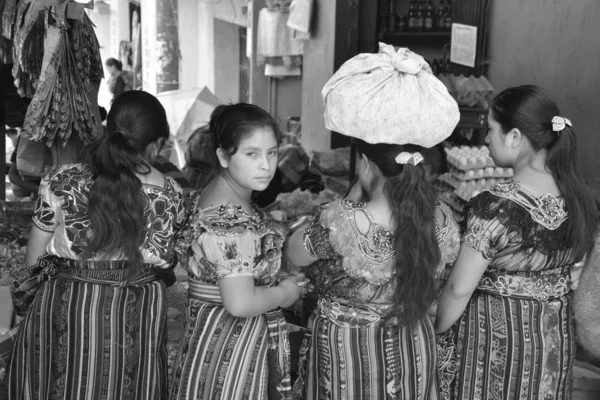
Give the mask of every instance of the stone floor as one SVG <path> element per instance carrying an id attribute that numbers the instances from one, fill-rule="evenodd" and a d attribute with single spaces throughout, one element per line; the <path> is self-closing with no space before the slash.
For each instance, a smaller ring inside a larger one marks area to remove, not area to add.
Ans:
<path id="1" fill-rule="evenodd" d="M 178 267 L 175 271 L 177 278 L 177 283 L 171 287 L 167 289 L 167 296 L 169 305 L 168 310 L 168 343 L 169 367 L 174 362 L 183 330 L 184 320 L 185 300 L 188 286 L 186 273 Z M 575 363 L 574 374 L 574 383 L 573 400 L 600 400 L 600 364 L 585 358 L 584 356 L 578 356 Z"/>

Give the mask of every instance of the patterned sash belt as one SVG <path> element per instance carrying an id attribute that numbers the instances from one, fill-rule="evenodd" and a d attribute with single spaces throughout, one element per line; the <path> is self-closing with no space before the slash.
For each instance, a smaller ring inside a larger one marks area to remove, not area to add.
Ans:
<path id="1" fill-rule="evenodd" d="M 332 301 L 326 298 L 321 298 L 318 302 L 318 311 L 320 315 L 330 320 L 335 324 L 341 327 L 348 327 L 355 328 L 372 326 L 380 322 L 382 316 L 372 311 L 364 308 L 348 306 L 343 305 L 337 302 Z"/>
<path id="2" fill-rule="evenodd" d="M 499 270 L 494 269 L 486 271 L 480 280 L 478 285 L 477 290 L 493 294 L 511 297 L 540 300 L 545 301 L 562 297 L 566 295 L 571 289 L 571 278 L 570 273 L 571 265 L 550 270 L 530 272 L 522 272 Z"/>
<path id="3" fill-rule="evenodd" d="M 218 286 L 202 282 L 189 277 L 188 282 L 189 285 L 188 289 L 188 293 L 189 297 L 203 302 L 212 304 L 217 305 L 223 305 L 221 294 Z"/>
<path id="4" fill-rule="evenodd" d="M 289 336 L 286 322 L 282 312 L 279 308 L 262 314 L 266 321 L 269 340 L 269 345 L 267 357 L 269 370 L 269 394 L 268 398 L 273 398 L 290 399 L 292 386 L 290 371 L 290 353 Z M 189 276 L 189 285 L 188 294 L 190 298 L 214 305 L 223 305 L 221 294 L 218 286 L 199 281 Z M 278 391 L 278 396 L 274 393 Z"/>
<path id="5" fill-rule="evenodd" d="M 125 260 L 111 261 L 81 261 L 57 258 L 56 263 L 57 264 L 55 277 L 89 283 L 121 287 L 146 284 L 152 282 L 156 279 L 154 272 L 149 269 L 153 265 L 144 264 L 141 269 L 143 272 L 138 275 L 134 281 L 128 281 L 130 270 L 130 262 Z"/>

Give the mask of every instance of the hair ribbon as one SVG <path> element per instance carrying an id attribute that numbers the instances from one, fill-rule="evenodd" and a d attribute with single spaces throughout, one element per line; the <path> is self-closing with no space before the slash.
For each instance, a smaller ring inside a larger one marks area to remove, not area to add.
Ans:
<path id="1" fill-rule="evenodd" d="M 413 153 L 405 152 L 401 152 L 395 159 L 396 163 L 401 164 L 410 164 L 414 166 L 416 166 L 424 160 L 423 156 L 418 152 Z"/>
<path id="2" fill-rule="evenodd" d="M 554 116 L 551 122 L 552 122 L 552 127 L 553 131 L 558 132 L 564 130 L 566 125 L 567 125 L 572 128 L 572 124 L 570 120 L 566 118 L 558 116 Z"/>

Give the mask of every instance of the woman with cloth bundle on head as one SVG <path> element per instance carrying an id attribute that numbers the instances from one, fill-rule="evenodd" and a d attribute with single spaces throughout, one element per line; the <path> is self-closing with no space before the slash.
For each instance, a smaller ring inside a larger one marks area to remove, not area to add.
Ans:
<path id="1" fill-rule="evenodd" d="M 420 149 L 436 145 L 451 134 L 459 119 L 458 106 L 442 83 L 436 79 L 422 57 L 404 48 L 395 51 L 392 46 L 380 44 L 380 53 L 358 55 L 344 64 L 323 88 L 326 128 L 355 138 L 358 155 L 356 165 L 358 180 L 347 198 L 325 205 L 308 227 L 294 233 L 287 244 L 288 258 L 296 266 L 308 266 L 306 273 L 312 280 L 319 297 L 317 307 L 309 321 L 309 332 L 302 346 L 300 373 L 293 392 L 297 398 L 316 399 L 438 399 L 436 345 L 432 321 L 428 313 L 437 296 L 436 276 L 458 253 L 458 229 L 447 207 L 437 203 L 436 192 L 427 178 Z"/>
<path id="2" fill-rule="evenodd" d="M 597 224 L 598 212 L 593 194 L 577 170 L 576 138 L 570 121 L 560 115 L 556 103 L 539 87 L 527 85 L 507 89 L 496 96 L 489 109 L 487 141 L 494 164 L 515 169 L 514 180 L 497 186 L 471 200 L 460 254 L 440 296 L 436 322 L 436 332 L 447 332 L 444 342 L 456 350 L 456 359 L 443 374 L 442 381 L 452 399 L 571 399 L 574 354 L 574 332 L 570 269 L 592 249 Z"/>

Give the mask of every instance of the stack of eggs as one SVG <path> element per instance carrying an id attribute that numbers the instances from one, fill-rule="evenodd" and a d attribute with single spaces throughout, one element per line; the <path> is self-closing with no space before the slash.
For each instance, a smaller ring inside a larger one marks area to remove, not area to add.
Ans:
<path id="1" fill-rule="evenodd" d="M 489 154 L 489 150 L 486 146 L 476 147 L 462 146 L 458 147 L 445 148 L 447 159 L 450 166 L 449 172 L 441 175 L 438 179 L 438 186 L 442 191 L 442 197 L 444 201 L 450 205 L 457 214 L 456 217 L 462 219 L 466 203 L 471 199 L 483 191 L 492 189 L 496 184 L 512 179 L 514 171 L 510 168 L 503 168 L 495 166 L 492 159 Z"/>

